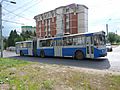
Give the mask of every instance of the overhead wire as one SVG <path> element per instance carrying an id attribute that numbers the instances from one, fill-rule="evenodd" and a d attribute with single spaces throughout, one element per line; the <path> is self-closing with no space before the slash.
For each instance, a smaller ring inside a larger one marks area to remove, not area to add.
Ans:
<path id="1" fill-rule="evenodd" d="M 39 0 L 37 3 L 35 3 L 21 11 L 22 12 L 17 13 L 17 15 L 18 15 L 30 9 L 34 6 L 38 4 L 39 4 Z M 13 19 L 13 17 L 9 18 L 12 19 Z M 15 17 L 14 16 L 14 18 L 15 18 Z"/>
<path id="2" fill-rule="evenodd" d="M 19 15 L 20 14 L 16 14 L 8 10 L 3 7 L 3 9 L 12 14 L 19 17 L 26 19 L 27 20 L 31 20 L 27 18 Z"/>
<path id="3" fill-rule="evenodd" d="M 39 0 L 38 2 L 33 4 L 22 11 L 21 12 L 17 14 L 13 13 L 15 11 L 10 11 L 4 8 L 4 11 L 5 9 L 8 13 L 9 11 L 8 15 L 10 13 L 15 15 L 16 16 L 29 20 L 31 20 L 20 15 L 19 14 L 23 13 L 25 11 L 30 9 L 34 6 L 38 4 L 39 4 Z M 20 24 L 24 25 L 24 23 L 21 23 L 12 21 L 6 20 L 1 20 L 5 22 L 17 23 L 15 24 Z M 25 4 L 21 6 L 22 8 Z M 20 7 L 16 9 L 17 11 Z M 11 19 L 14 17 L 10 18 Z M 32 1 L 34 0 L 30 0 Z M 29 0 L 29 2 L 30 2 L 30 1 Z M 26 4 L 27 4 L 27 3 L 26 2 Z"/>
<path id="4" fill-rule="evenodd" d="M 29 5 L 30 4 L 27 4 L 31 2 L 35 0 L 30 0 L 32 1 L 29 1 L 25 3 L 21 6 L 11 11 L 14 12 L 20 9 Z"/>
<path id="5" fill-rule="evenodd" d="M 11 22 L 12 23 L 24 25 L 24 23 L 22 23 L 11 21 L 7 20 L 3 20 L 1 21 L 7 22 Z"/>
<path id="6" fill-rule="evenodd" d="M 35 3 L 34 4 L 30 6 L 18 13 L 19 14 L 20 14 L 26 11 L 27 10 L 31 9 L 33 6 L 39 4 L 39 2 Z"/>

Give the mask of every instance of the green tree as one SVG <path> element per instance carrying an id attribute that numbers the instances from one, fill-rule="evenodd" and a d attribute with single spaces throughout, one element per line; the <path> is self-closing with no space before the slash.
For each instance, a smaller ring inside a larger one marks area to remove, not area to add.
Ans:
<path id="1" fill-rule="evenodd" d="M 119 43 L 120 41 L 120 36 L 118 35 L 116 35 L 116 43 Z"/>
<path id="2" fill-rule="evenodd" d="M 8 38 L 8 47 L 11 46 L 15 46 L 15 42 L 20 41 L 23 39 L 17 34 L 16 30 L 12 30 L 10 33 L 9 37 Z"/>
<path id="3" fill-rule="evenodd" d="M 6 38 L 3 39 L 3 44 L 5 50 L 8 46 L 8 39 Z"/>
<path id="4" fill-rule="evenodd" d="M 31 38 L 36 36 L 35 32 L 33 33 L 30 31 L 23 32 L 25 31 L 23 31 L 20 35 L 24 41 L 26 40 L 30 40 Z"/>
<path id="5" fill-rule="evenodd" d="M 35 30 L 33 36 L 36 37 L 36 33 Z"/>
<path id="6" fill-rule="evenodd" d="M 119 43 L 120 41 L 120 36 L 112 32 L 109 32 L 108 36 L 109 35 L 108 39 L 110 42 L 111 43 Z"/>

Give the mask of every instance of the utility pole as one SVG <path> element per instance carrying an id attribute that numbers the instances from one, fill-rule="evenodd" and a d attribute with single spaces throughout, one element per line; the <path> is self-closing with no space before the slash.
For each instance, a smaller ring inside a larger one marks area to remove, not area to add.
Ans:
<path id="1" fill-rule="evenodd" d="M 110 19 L 109 18 L 106 25 L 106 29 L 107 37 L 107 41 L 108 43 L 109 33 L 109 29 L 108 22 L 112 20 Z"/>
<path id="2" fill-rule="evenodd" d="M 1 53 L 1 57 L 3 57 L 3 42 L 2 29 L 2 2 L 5 0 L 2 0 L 0 3 L 0 43 L 1 49 L 0 47 Z M 6 0 L 6 2 L 9 2 L 15 4 L 17 3 L 13 1 L 8 1 Z"/>
<path id="3" fill-rule="evenodd" d="M 107 43 L 108 41 L 109 36 L 108 33 L 108 24 L 106 24 L 106 28 L 107 38 Z"/>
<path id="4" fill-rule="evenodd" d="M 0 2 L 0 43 L 1 49 L 0 47 L 1 51 L 1 57 L 3 57 L 3 43 L 2 30 L 2 6 Z"/>

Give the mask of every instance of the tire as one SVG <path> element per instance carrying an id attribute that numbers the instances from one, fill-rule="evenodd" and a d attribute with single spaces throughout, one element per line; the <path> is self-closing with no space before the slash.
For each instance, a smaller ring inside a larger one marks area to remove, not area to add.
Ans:
<path id="1" fill-rule="evenodd" d="M 84 59 L 84 55 L 82 51 L 76 51 L 75 55 L 75 59 L 79 60 Z"/>
<path id="2" fill-rule="evenodd" d="M 24 56 L 24 55 L 22 51 L 20 51 L 20 56 Z"/>
<path id="3" fill-rule="evenodd" d="M 40 55 L 41 58 L 45 58 L 45 55 L 44 50 L 41 50 Z"/>

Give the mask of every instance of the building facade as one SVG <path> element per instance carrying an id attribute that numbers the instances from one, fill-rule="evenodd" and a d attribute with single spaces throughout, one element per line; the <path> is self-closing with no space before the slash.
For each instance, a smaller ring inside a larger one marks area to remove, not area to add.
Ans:
<path id="1" fill-rule="evenodd" d="M 69 4 L 71 5 L 63 6 L 62 6 L 48 12 L 46 12 L 42 14 L 40 14 L 34 17 L 34 18 L 36 21 L 36 33 L 37 37 L 43 38 L 48 37 L 52 37 L 60 35 L 69 34 L 83 33 L 88 31 L 88 9 L 85 5 L 75 4 Z"/>
<path id="2" fill-rule="evenodd" d="M 31 31 L 32 33 L 36 32 L 36 27 L 28 26 L 21 26 L 21 28 L 22 32 Z"/>

